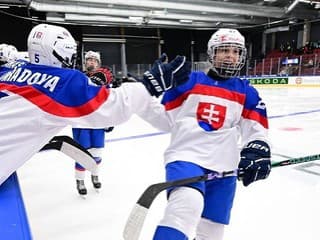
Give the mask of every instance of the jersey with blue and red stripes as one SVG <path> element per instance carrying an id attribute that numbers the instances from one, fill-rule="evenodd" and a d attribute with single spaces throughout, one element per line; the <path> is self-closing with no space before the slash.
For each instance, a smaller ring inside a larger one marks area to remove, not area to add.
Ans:
<path id="1" fill-rule="evenodd" d="M 171 128 L 163 106 L 149 94 L 145 87 L 140 82 L 123 84 L 121 87 L 109 89 L 103 86 L 97 86 L 84 74 L 77 70 L 52 67 L 28 63 L 23 61 L 17 61 L 0 67 L 0 185 L 15 171 L 36 153 L 54 136 L 67 126 L 82 128 L 103 128 L 117 125 L 126 121 L 135 113 L 159 129 L 166 132 Z"/>
<path id="2" fill-rule="evenodd" d="M 268 141 L 267 137 L 268 123 L 266 106 L 259 95 L 256 89 L 252 86 L 248 80 L 244 80 L 236 77 L 222 80 L 220 79 L 214 79 L 203 72 L 192 72 L 188 81 L 177 87 L 167 91 L 164 95 L 162 100 L 170 119 L 173 124 L 171 142 L 165 153 L 165 162 L 168 163 L 179 160 L 195 163 L 207 169 L 218 171 L 227 171 L 236 169 L 240 158 L 240 147 L 253 140 L 258 140 Z"/>

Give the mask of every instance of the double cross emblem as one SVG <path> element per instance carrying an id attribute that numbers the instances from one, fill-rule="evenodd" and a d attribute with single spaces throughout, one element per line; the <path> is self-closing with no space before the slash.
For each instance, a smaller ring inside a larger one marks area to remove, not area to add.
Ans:
<path id="1" fill-rule="evenodd" d="M 216 130 L 222 127 L 225 120 L 226 111 L 226 107 L 218 104 L 216 104 L 205 102 L 201 102 L 198 104 L 197 115 L 197 119 L 200 125 L 201 126 L 205 128 L 207 130 L 212 130 L 210 131 Z"/>

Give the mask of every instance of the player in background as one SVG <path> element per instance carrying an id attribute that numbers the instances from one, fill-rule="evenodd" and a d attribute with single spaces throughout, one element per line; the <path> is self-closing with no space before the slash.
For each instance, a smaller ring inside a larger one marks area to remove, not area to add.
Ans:
<path id="1" fill-rule="evenodd" d="M 22 60 L 29 61 L 28 55 L 27 52 L 22 52 L 18 51 L 16 47 L 12 45 L 3 43 L 4 44 L 0 44 L 0 65 L 3 64 L 10 62 L 12 62 L 19 59 Z"/>
<path id="2" fill-rule="evenodd" d="M 4 44 L 0 44 L 0 63 L 3 64 L 10 62 L 12 62 L 16 60 L 17 59 L 18 51 L 16 47 L 15 46 L 3 43 Z"/>
<path id="3" fill-rule="evenodd" d="M 165 92 L 162 101 L 173 124 L 170 144 L 164 153 L 165 160 L 166 180 L 170 181 L 202 175 L 212 172 L 230 171 L 239 169 L 239 178 L 246 187 L 253 182 L 268 177 L 270 170 L 270 150 L 267 137 L 268 122 L 266 108 L 257 91 L 247 80 L 243 80 L 238 77 L 240 70 L 245 65 L 246 51 L 244 38 L 236 29 L 219 29 L 212 36 L 208 42 L 207 51 L 211 66 L 209 72 L 191 72 L 189 79 L 184 83 Z M 195 236 L 195 240 L 223 240 L 224 225 L 229 224 L 231 210 L 235 193 L 237 176 L 231 176 L 174 188 L 168 190 L 168 200 L 164 215 L 156 229 L 153 240 L 191 240 Z M 241 151 L 237 148 L 240 139 L 243 147 Z"/>
<path id="4" fill-rule="evenodd" d="M 134 83 L 123 84 L 118 88 L 108 88 L 96 84 L 82 72 L 73 68 L 75 64 L 77 43 L 67 29 L 58 26 L 46 24 L 39 24 L 33 28 L 29 34 L 27 43 L 30 62 L 22 61 L 17 61 L 0 66 L 0 185 L 13 173 L 17 170 L 65 127 L 69 125 L 80 128 L 103 128 L 120 124 L 128 120 L 134 113 L 163 131 L 170 130 L 171 124 L 165 113 L 164 108 L 153 96 L 159 97 L 165 90 L 170 88 L 177 79 L 187 78 L 190 73 L 190 65 L 185 61 L 185 57 L 179 56 L 167 64 L 163 63 L 161 59 L 157 60 L 149 71 L 144 74 L 143 78 Z"/>
<path id="5" fill-rule="evenodd" d="M 95 189 L 101 189 L 101 183 L 98 176 L 99 170 L 99 166 L 102 161 L 102 158 L 105 145 L 105 132 L 110 132 L 114 127 L 109 127 L 107 128 L 98 129 L 78 128 L 72 128 L 73 139 L 85 148 L 91 153 L 95 160 L 97 164 L 96 171 L 91 173 L 91 180 Z M 85 61 L 84 72 L 92 81 L 98 85 L 103 86 L 110 87 L 113 80 L 113 76 L 111 72 L 108 68 L 101 68 L 101 61 L 100 52 L 88 51 L 85 55 Z M 76 162 L 75 165 L 75 174 L 77 190 L 80 195 L 87 195 L 87 190 L 85 184 L 85 172 L 86 170 L 80 163 Z"/>

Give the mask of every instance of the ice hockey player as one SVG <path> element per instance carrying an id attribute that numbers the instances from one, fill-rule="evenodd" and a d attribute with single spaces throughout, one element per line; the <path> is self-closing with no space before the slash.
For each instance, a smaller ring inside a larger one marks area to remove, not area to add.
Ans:
<path id="1" fill-rule="evenodd" d="M 244 66 L 246 55 L 245 40 L 238 30 L 232 29 L 219 29 L 212 36 L 208 42 L 207 51 L 211 66 L 209 72 L 191 72 L 189 79 L 184 83 L 165 92 L 162 101 L 168 114 L 173 121 L 171 142 L 164 155 L 165 161 L 166 180 L 171 181 L 202 175 L 212 172 L 232 171 L 239 168 L 239 178 L 246 187 L 253 182 L 268 177 L 270 170 L 270 150 L 267 137 L 268 122 L 266 108 L 257 91 L 247 80 L 243 80 L 238 77 L 240 70 Z M 222 178 L 173 188 L 168 190 L 168 202 L 162 219 L 159 223 L 154 234 L 153 240 L 191 240 L 195 235 L 195 240 L 223 240 L 224 226 L 229 223 L 231 210 L 235 193 L 237 176 L 229 176 Z M 238 149 L 238 140 L 242 141 L 242 151 Z"/>
<path id="2" fill-rule="evenodd" d="M 28 53 L 26 52 L 22 52 L 18 51 L 16 47 L 12 45 L 3 43 L 4 44 L 0 44 L 0 65 L 3 64 L 10 62 L 12 62 L 19 59 L 20 60 L 30 61 L 29 60 Z"/>
<path id="3" fill-rule="evenodd" d="M 16 47 L 15 46 L 3 43 L 4 44 L 0 44 L 0 63 L 2 64 L 14 61 L 17 59 L 18 51 Z"/>
<path id="4" fill-rule="evenodd" d="M 52 138 L 68 125 L 83 128 L 103 128 L 116 125 L 125 122 L 135 113 L 150 123 L 165 131 L 170 129 L 170 123 L 164 113 L 164 108 L 153 96 L 159 97 L 165 90 L 170 88 L 177 78 L 188 78 L 190 71 L 190 65 L 186 64 L 185 57 L 179 55 L 169 63 L 163 63 L 159 58 L 139 82 L 123 84 L 118 88 L 108 88 L 95 84 L 83 73 L 78 70 L 71 69 L 75 64 L 77 44 L 69 31 L 63 27 L 46 24 L 39 24 L 32 29 L 28 37 L 28 51 L 31 62 L 19 61 L 0 66 L 0 185 L 14 172 L 33 156 Z"/>
<path id="5" fill-rule="evenodd" d="M 107 128 L 98 129 L 80 128 L 72 128 L 73 139 L 89 151 L 92 155 L 97 164 L 97 167 L 95 171 L 91 173 L 91 179 L 94 189 L 100 189 L 102 185 L 98 175 L 101 162 L 104 151 L 105 143 L 105 132 L 110 132 L 114 127 L 109 127 Z M 101 57 L 99 52 L 92 51 L 88 51 L 85 55 L 85 65 L 84 72 L 95 84 L 103 86 L 110 87 L 113 81 L 113 75 L 111 71 L 107 68 L 101 68 Z M 80 195 L 87 195 L 87 189 L 85 185 L 85 172 L 86 170 L 80 163 L 76 162 L 75 165 L 75 174 L 77 190 Z"/>

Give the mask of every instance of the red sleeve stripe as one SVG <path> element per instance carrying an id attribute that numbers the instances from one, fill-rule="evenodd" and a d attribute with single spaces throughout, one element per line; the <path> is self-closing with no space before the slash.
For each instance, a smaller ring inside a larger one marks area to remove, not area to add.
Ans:
<path id="1" fill-rule="evenodd" d="M 182 105 L 182 104 L 185 100 L 189 94 L 191 92 L 189 91 L 188 91 L 184 93 L 178 97 L 173 100 L 166 103 L 165 104 L 165 108 L 167 111 L 172 110 Z"/>
<path id="2" fill-rule="evenodd" d="M 74 107 L 66 106 L 62 104 L 57 102 L 40 91 L 30 86 L 17 87 L 17 86 L 6 84 L 0 84 L 0 90 L 7 90 L 16 94 L 17 94 L 26 99 L 44 111 L 50 114 L 63 117 L 80 117 L 91 113 L 97 109 L 100 105 L 106 101 L 109 95 L 109 90 L 106 88 L 101 88 L 97 95 L 89 101 L 83 105 Z"/>
<path id="3" fill-rule="evenodd" d="M 242 117 L 248 119 L 256 121 L 260 123 L 264 128 L 268 129 L 268 122 L 267 118 L 258 113 L 258 112 L 250 110 L 244 109 L 242 115 Z"/>
<path id="4" fill-rule="evenodd" d="M 199 84 L 198 84 L 192 89 L 184 93 L 172 101 L 166 103 L 165 106 L 166 110 L 171 110 L 180 106 L 181 106 L 184 101 L 187 97 L 187 96 L 191 94 L 202 95 L 213 96 L 226 99 L 231 101 L 236 102 L 242 105 L 244 105 L 245 99 L 245 95 L 237 92 L 228 90 L 218 87 L 210 86 Z"/>

